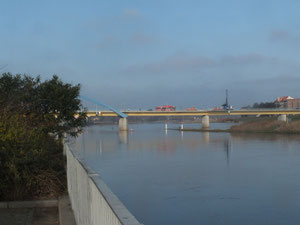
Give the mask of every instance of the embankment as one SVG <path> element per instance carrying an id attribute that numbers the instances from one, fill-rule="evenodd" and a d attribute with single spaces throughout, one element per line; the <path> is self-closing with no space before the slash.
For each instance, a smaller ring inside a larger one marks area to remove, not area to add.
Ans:
<path id="1" fill-rule="evenodd" d="M 112 192 L 106 184 L 102 180 L 98 174 L 97 174 L 88 167 L 83 159 L 69 148 L 68 144 L 65 144 L 65 148 L 67 160 L 67 168 L 68 190 L 72 207 L 77 225 L 78 224 L 83 225 L 96 225 L 100 224 L 109 225 L 141 225 L 116 196 Z"/>
<path id="2" fill-rule="evenodd" d="M 181 131 L 202 132 L 220 132 L 241 133 L 266 133 L 287 134 L 300 134 L 300 121 L 293 121 L 288 123 L 280 121 L 274 120 L 260 120 L 256 121 L 250 121 L 242 123 L 237 125 L 233 125 L 230 129 L 197 129 L 191 128 L 177 129 Z"/>
<path id="3" fill-rule="evenodd" d="M 300 121 L 295 121 L 287 123 L 282 121 L 271 120 L 268 120 L 264 121 L 255 121 L 247 122 L 237 125 L 232 126 L 228 131 L 231 132 L 243 132 L 262 133 L 272 133 L 293 134 L 299 134 L 300 132 Z"/>

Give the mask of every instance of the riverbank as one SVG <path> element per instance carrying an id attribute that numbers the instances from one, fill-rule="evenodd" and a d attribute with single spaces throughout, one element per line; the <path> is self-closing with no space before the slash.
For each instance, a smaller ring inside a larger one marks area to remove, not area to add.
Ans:
<path id="1" fill-rule="evenodd" d="M 270 133 L 291 134 L 299 134 L 300 132 L 300 121 L 285 122 L 281 121 L 273 120 L 267 120 L 265 121 L 255 121 L 247 122 L 237 125 L 233 126 L 228 130 L 231 132 L 246 132 L 265 133 Z"/>
<path id="2" fill-rule="evenodd" d="M 182 131 L 204 132 L 220 132 L 241 133 L 266 133 L 287 134 L 300 134 L 300 121 L 293 121 L 288 123 L 271 119 L 265 119 L 267 120 L 250 121 L 235 125 L 228 129 L 198 129 L 190 128 L 176 129 Z"/>

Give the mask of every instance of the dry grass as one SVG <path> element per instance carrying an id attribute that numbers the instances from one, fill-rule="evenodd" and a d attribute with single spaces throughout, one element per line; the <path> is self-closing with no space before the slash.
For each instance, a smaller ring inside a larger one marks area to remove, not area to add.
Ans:
<path id="1" fill-rule="evenodd" d="M 66 178 L 62 175 L 58 176 L 57 172 L 50 170 L 46 170 L 44 171 L 40 171 L 39 174 L 30 176 L 25 182 L 21 182 L 15 183 L 10 189 L 10 191 L 6 192 L 6 196 L 2 200 L 11 200 L 9 201 L 18 200 L 49 199 L 57 199 L 59 195 L 60 195 L 66 191 Z"/>
<path id="2" fill-rule="evenodd" d="M 44 199 L 58 198 L 59 195 L 64 192 L 66 188 L 66 185 L 63 178 L 62 180 L 61 177 L 58 177 L 56 172 L 55 171 L 47 170 L 48 171 L 43 171 L 39 174 L 34 177 L 33 180 L 36 184 L 34 186 L 35 188 L 31 194 L 33 198 L 37 199 L 41 199 L 46 198 Z"/>
<path id="3" fill-rule="evenodd" d="M 295 122 L 288 123 L 283 126 L 281 126 L 278 130 L 279 132 L 288 133 L 300 133 L 300 121 L 293 121 Z"/>
<path id="4" fill-rule="evenodd" d="M 258 132 L 277 133 L 300 133 L 300 121 L 296 121 L 288 123 L 280 121 L 270 120 L 263 121 L 259 121 L 245 122 L 245 123 L 238 125 L 232 126 L 230 130 L 232 132 Z"/>

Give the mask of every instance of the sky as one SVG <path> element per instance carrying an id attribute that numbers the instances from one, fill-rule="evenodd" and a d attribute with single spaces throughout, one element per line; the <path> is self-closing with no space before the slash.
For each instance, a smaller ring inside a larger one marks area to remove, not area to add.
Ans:
<path id="1" fill-rule="evenodd" d="M 65 0 L 0 0 L 0 73 L 9 72 L 16 74 L 40 75 L 42 79 L 50 79 L 55 73 L 65 82 L 82 85 L 81 94 L 120 109 L 149 109 L 159 105 L 171 104 L 180 109 L 194 106 L 198 108 L 212 108 L 225 103 L 225 90 L 229 89 L 229 103 L 237 108 L 259 102 L 273 101 L 279 96 L 289 95 L 300 98 L 300 0 L 188 0 L 181 1 L 169 0 L 104 0 L 69 1 Z"/>

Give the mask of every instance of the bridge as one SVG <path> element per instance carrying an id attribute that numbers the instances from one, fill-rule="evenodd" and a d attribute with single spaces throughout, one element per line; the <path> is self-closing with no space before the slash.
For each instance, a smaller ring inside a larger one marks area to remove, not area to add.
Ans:
<path id="1" fill-rule="evenodd" d="M 127 117 L 135 116 L 144 116 L 142 117 L 149 116 L 190 116 L 202 116 L 202 128 L 209 128 L 210 124 L 209 119 L 210 116 L 218 116 L 233 115 L 231 116 L 253 115 L 257 116 L 264 115 L 278 115 L 278 120 L 283 121 L 287 121 L 287 115 L 296 115 L 300 114 L 300 110 L 296 109 L 262 109 L 258 110 L 206 110 L 184 111 L 124 111 L 121 113 L 128 116 L 123 118 L 119 113 L 112 111 L 88 111 L 87 114 L 88 117 L 96 116 L 105 117 L 109 116 L 112 117 L 120 117 L 119 126 L 120 130 L 128 130 L 128 126 Z"/>

